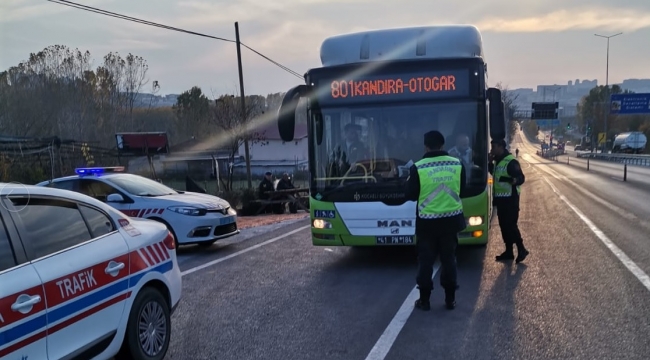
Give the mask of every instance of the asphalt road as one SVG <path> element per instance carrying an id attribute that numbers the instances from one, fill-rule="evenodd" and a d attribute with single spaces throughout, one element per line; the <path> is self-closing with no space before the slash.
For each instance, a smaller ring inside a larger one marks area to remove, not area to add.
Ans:
<path id="1" fill-rule="evenodd" d="M 459 279 L 458 306 L 454 311 L 444 310 L 442 290 L 434 289 L 431 312 L 412 311 L 411 299 L 402 306 L 413 289 L 417 261 L 413 249 L 403 248 L 356 249 L 315 247 L 311 245 L 306 220 L 263 230 L 202 250 L 189 248 L 179 251 L 183 272 L 183 299 L 173 319 L 173 337 L 167 359 L 338 359 L 342 360 L 471 359 L 650 359 L 650 262 L 650 190 L 601 174 L 537 157 L 533 145 L 519 142 L 520 158 L 527 176 L 521 201 L 520 228 L 531 253 L 524 264 L 498 263 L 493 259 L 503 248 L 495 218 L 488 246 L 460 248 L 458 252 Z"/>

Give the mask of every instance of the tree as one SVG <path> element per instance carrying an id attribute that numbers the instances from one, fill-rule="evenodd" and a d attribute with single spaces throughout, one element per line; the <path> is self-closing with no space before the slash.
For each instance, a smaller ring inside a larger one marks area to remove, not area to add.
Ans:
<path id="1" fill-rule="evenodd" d="M 23 149 L 15 156 L 12 148 L 1 153 L 13 165 L 23 157 L 38 157 L 39 170 L 34 163 L 24 164 L 23 168 L 34 172 L 62 174 L 75 164 L 72 157 L 66 159 L 62 157 L 79 153 L 80 147 L 70 146 L 70 154 L 66 155 L 59 153 L 60 145 L 73 144 L 75 139 L 89 144 L 97 152 L 97 148 L 107 149 L 115 147 L 114 132 L 135 129 L 135 100 L 146 82 L 147 65 L 144 58 L 131 54 L 124 60 L 116 52 L 106 55 L 102 64 L 93 71 L 91 53 L 59 45 L 51 45 L 38 52 L 29 54 L 28 59 L 0 73 L 0 133 L 9 136 L 57 139 L 57 145 L 53 142 L 41 150 L 39 143 L 34 149 Z M 50 165 L 40 161 L 45 157 L 49 157 Z M 14 172 L 13 176 L 22 176 Z"/>
<path id="2" fill-rule="evenodd" d="M 235 161 L 235 156 L 238 152 L 241 146 L 248 140 L 250 145 L 257 143 L 266 144 L 264 134 L 256 130 L 258 124 L 270 121 L 272 113 L 268 112 L 266 100 L 263 96 L 246 96 L 245 103 L 245 113 L 242 115 L 241 98 L 233 95 L 223 95 L 215 100 L 216 105 L 213 109 L 212 116 L 212 122 L 220 131 L 217 142 L 224 145 L 224 148 L 228 149 L 229 163 L 233 164 Z M 232 191 L 232 184 L 233 170 L 231 165 L 229 167 L 226 179 L 220 179 L 226 191 Z"/>
<path id="3" fill-rule="evenodd" d="M 502 98 L 504 105 L 504 113 L 506 122 L 506 126 L 508 126 L 507 139 L 505 140 L 509 143 L 512 142 L 514 134 L 516 131 L 516 119 L 513 117 L 517 109 L 517 105 L 515 103 L 519 95 L 511 92 L 508 87 L 503 85 L 502 82 L 498 82 L 494 87 L 501 90 Z"/>
<path id="4" fill-rule="evenodd" d="M 126 107 L 131 125 L 131 129 L 133 132 L 135 125 L 133 119 L 133 110 L 135 102 L 143 86 L 147 84 L 146 74 L 148 70 L 147 62 L 142 57 L 133 55 L 134 54 L 129 53 L 126 58 L 124 69 L 124 86 L 123 93 L 125 97 Z"/>
<path id="5" fill-rule="evenodd" d="M 210 111 L 210 100 L 204 95 L 199 87 L 195 86 L 189 90 L 182 93 L 178 96 L 177 101 L 173 108 L 179 121 L 179 125 L 186 128 L 192 129 L 197 132 L 192 135 L 199 138 L 199 134 L 209 134 L 209 130 L 205 128 L 209 125 Z"/>
<path id="6" fill-rule="evenodd" d="M 592 132 L 597 133 L 604 131 L 604 122 L 606 117 L 609 117 L 609 100 L 611 94 L 629 93 L 629 91 L 624 91 L 617 85 L 613 85 L 610 87 L 600 85 L 591 89 L 588 95 L 584 96 L 581 100 L 578 106 L 578 112 L 581 123 L 581 126 L 591 125 Z"/>

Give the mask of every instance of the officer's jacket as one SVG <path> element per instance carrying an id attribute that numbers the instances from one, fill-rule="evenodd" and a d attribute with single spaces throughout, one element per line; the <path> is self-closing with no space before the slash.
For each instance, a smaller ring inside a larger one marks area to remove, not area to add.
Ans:
<path id="1" fill-rule="evenodd" d="M 515 187 L 523 185 L 525 181 L 525 177 L 522 170 L 519 162 L 515 158 L 509 162 L 509 163 L 506 169 L 508 176 L 517 180 L 517 185 L 513 185 L 512 196 L 508 197 L 493 197 L 493 203 L 495 206 L 513 204 L 519 202 L 519 196 Z M 494 174 L 495 165 L 498 165 L 510 152 L 506 150 L 502 156 L 495 158 L 494 163 L 488 163 L 488 170 L 493 176 Z"/>
<path id="2" fill-rule="evenodd" d="M 450 217 L 433 219 L 425 219 L 419 218 L 416 208 L 416 233 L 423 232 L 440 231 L 448 231 L 454 233 L 462 231 L 466 226 L 464 215 L 462 213 L 458 215 Z M 413 165 L 410 169 L 409 177 L 407 182 L 406 193 L 407 200 L 418 201 L 420 194 L 420 181 L 418 173 L 417 166 Z M 466 171 L 464 166 L 461 171 L 461 178 L 460 195 L 461 199 L 465 193 L 466 183 Z M 449 156 L 446 151 L 440 150 L 426 153 L 422 158 L 434 158 L 440 156 Z"/>

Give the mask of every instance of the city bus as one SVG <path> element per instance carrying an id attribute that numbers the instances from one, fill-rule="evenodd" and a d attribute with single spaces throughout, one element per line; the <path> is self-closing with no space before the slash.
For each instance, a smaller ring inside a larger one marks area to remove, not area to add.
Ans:
<path id="1" fill-rule="evenodd" d="M 278 113 L 277 124 L 283 141 L 293 141 L 297 116 L 306 117 L 308 125 L 310 203 L 312 242 L 314 246 L 355 246 L 410 245 L 416 244 L 415 233 L 416 202 L 407 200 L 405 192 L 410 166 L 424 155 L 423 134 L 431 130 L 439 130 L 445 137 L 445 150 L 462 160 L 466 175 L 465 191 L 461 194 L 467 226 L 459 235 L 459 245 L 483 245 L 487 243 L 490 220 L 492 215 L 492 178 L 488 171 L 488 156 L 491 139 L 505 139 L 507 129 L 501 90 L 487 86 L 487 65 L 484 58 L 481 33 L 475 26 L 449 25 L 375 30 L 334 36 L 323 40 L 320 51 L 322 67 L 311 69 L 305 74 L 305 83 L 291 88 L 285 95 Z"/>

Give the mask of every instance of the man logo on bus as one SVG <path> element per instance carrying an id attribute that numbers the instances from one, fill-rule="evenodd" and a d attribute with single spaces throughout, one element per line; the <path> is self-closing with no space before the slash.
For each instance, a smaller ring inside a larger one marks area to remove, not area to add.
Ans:
<path id="1" fill-rule="evenodd" d="M 384 220 L 386 221 L 379 220 L 381 221 L 377 221 L 377 226 L 380 227 L 392 227 L 390 228 L 399 227 L 413 227 L 413 223 L 412 220 L 403 220 L 399 221 L 395 220 Z"/>

